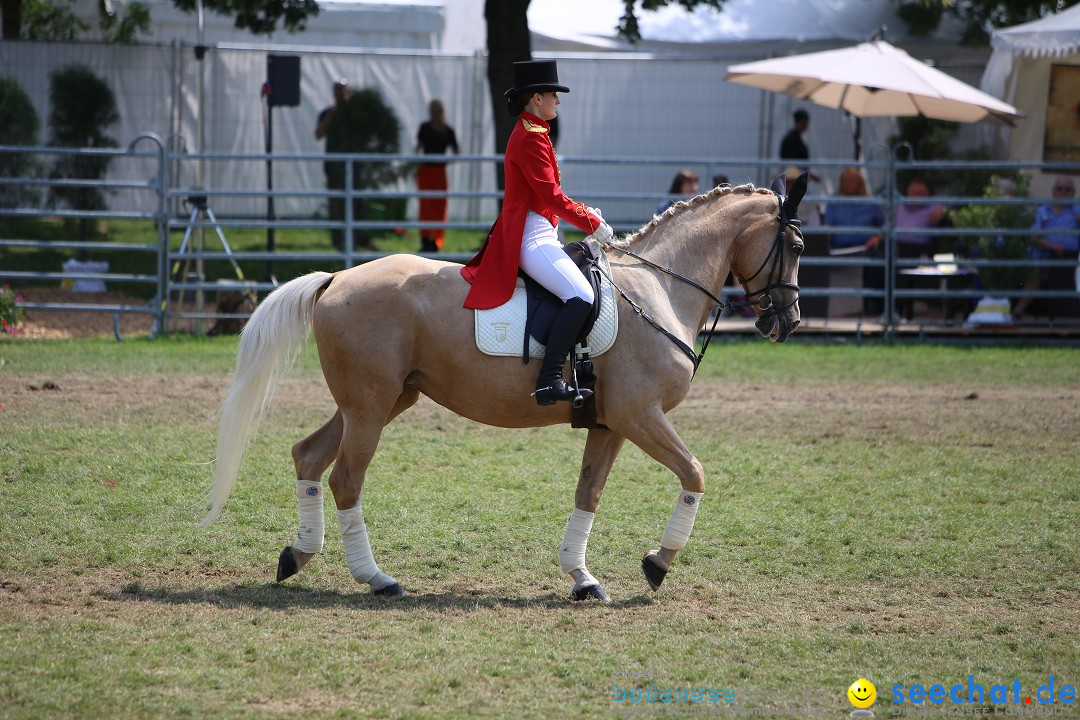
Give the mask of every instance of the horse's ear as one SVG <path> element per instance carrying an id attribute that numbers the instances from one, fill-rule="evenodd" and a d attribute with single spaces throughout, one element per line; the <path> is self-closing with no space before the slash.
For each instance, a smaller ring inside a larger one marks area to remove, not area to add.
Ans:
<path id="1" fill-rule="evenodd" d="M 782 172 L 773 179 L 770 190 L 782 198 L 785 197 L 787 191 L 786 184 L 786 174 Z"/>
<path id="2" fill-rule="evenodd" d="M 800 203 L 806 192 L 808 183 L 808 173 L 803 171 L 793 184 L 789 195 L 783 202 L 783 213 L 785 217 L 792 218 L 798 217 L 798 208 Z"/>

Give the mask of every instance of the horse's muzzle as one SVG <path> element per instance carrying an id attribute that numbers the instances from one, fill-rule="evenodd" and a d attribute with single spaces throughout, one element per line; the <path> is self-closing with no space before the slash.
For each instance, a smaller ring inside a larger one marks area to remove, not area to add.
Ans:
<path id="1" fill-rule="evenodd" d="M 777 314 L 773 308 L 768 313 L 764 314 L 757 319 L 755 326 L 762 337 L 768 338 L 771 342 L 782 343 L 796 330 L 800 323 L 799 319 L 789 317 L 789 313 Z"/>

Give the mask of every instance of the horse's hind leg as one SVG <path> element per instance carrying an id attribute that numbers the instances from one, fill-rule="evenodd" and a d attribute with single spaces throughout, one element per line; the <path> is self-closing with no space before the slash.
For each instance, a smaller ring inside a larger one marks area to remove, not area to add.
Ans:
<path id="1" fill-rule="evenodd" d="M 293 446 L 292 452 L 297 478 L 297 493 L 299 512 L 299 525 L 295 545 L 287 547 L 280 553 L 276 578 L 279 583 L 302 570 L 314 555 L 322 551 L 324 540 L 324 526 L 323 495 L 321 479 L 323 474 L 333 461 L 340 446 L 344 426 L 341 414 L 338 410 L 332 418 L 316 431 Z"/>
<path id="2" fill-rule="evenodd" d="M 341 445 L 344 425 L 340 411 L 336 411 L 333 417 L 315 432 L 292 447 L 292 454 L 297 475 L 299 515 L 299 528 L 295 546 L 288 546 L 280 553 L 276 580 L 280 582 L 302 570 L 314 555 L 322 550 L 324 537 L 323 496 L 321 478 L 336 456 Z M 387 418 L 387 423 L 416 403 L 420 393 L 413 389 L 404 389 Z"/>
<path id="3" fill-rule="evenodd" d="M 591 597 L 606 602 L 609 598 L 599 581 L 587 570 L 585 562 L 586 546 L 596 511 L 612 466 L 624 442 L 624 438 L 608 430 L 590 429 L 588 435 L 575 497 L 575 508 L 568 520 L 565 535 L 559 551 L 559 560 L 562 571 L 570 574 L 574 581 L 572 596 L 574 600 L 584 600 Z"/>
<path id="4" fill-rule="evenodd" d="M 336 462 L 330 475 L 329 482 L 338 510 L 338 519 L 350 573 L 357 582 L 369 583 L 374 595 L 399 596 L 405 594 L 396 580 L 379 569 L 373 557 L 361 504 L 363 486 L 367 469 L 374 455 L 384 426 L 416 401 L 419 392 L 406 388 L 395 400 L 380 407 L 390 409 L 381 411 L 377 396 L 373 395 L 362 409 L 345 411 L 345 427 Z"/>

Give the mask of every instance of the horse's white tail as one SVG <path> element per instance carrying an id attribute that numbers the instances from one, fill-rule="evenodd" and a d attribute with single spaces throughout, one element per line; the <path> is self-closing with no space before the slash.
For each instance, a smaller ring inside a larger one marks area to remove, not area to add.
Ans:
<path id="1" fill-rule="evenodd" d="M 206 527 L 217 517 L 234 487 L 243 453 L 261 418 L 270 403 L 278 380 L 293 362 L 306 340 L 312 324 L 316 295 L 334 277 L 329 272 L 314 272 L 293 280 L 274 290 L 257 308 L 242 331 L 237 355 L 236 368 L 228 394 L 222 405 L 213 485 L 208 498 L 209 512 L 200 525 Z"/>

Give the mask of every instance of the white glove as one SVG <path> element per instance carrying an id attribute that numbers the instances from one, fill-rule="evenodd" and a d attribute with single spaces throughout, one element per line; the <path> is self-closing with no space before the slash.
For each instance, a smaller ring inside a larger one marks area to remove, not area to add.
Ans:
<path id="1" fill-rule="evenodd" d="M 603 221 L 603 217 L 601 212 L 598 208 L 592 207 L 588 207 L 587 210 L 598 217 Z"/>
<path id="2" fill-rule="evenodd" d="M 630 246 L 626 240 L 615 239 L 613 230 L 606 222 L 602 222 L 601 224 L 589 237 L 593 238 L 603 246 L 624 249 Z"/>
<path id="3" fill-rule="evenodd" d="M 614 235 L 612 228 L 606 222 L 602 222 L 593 232 L 591 236 L 603 245 L 609 244 L 612 240 Z"/>

